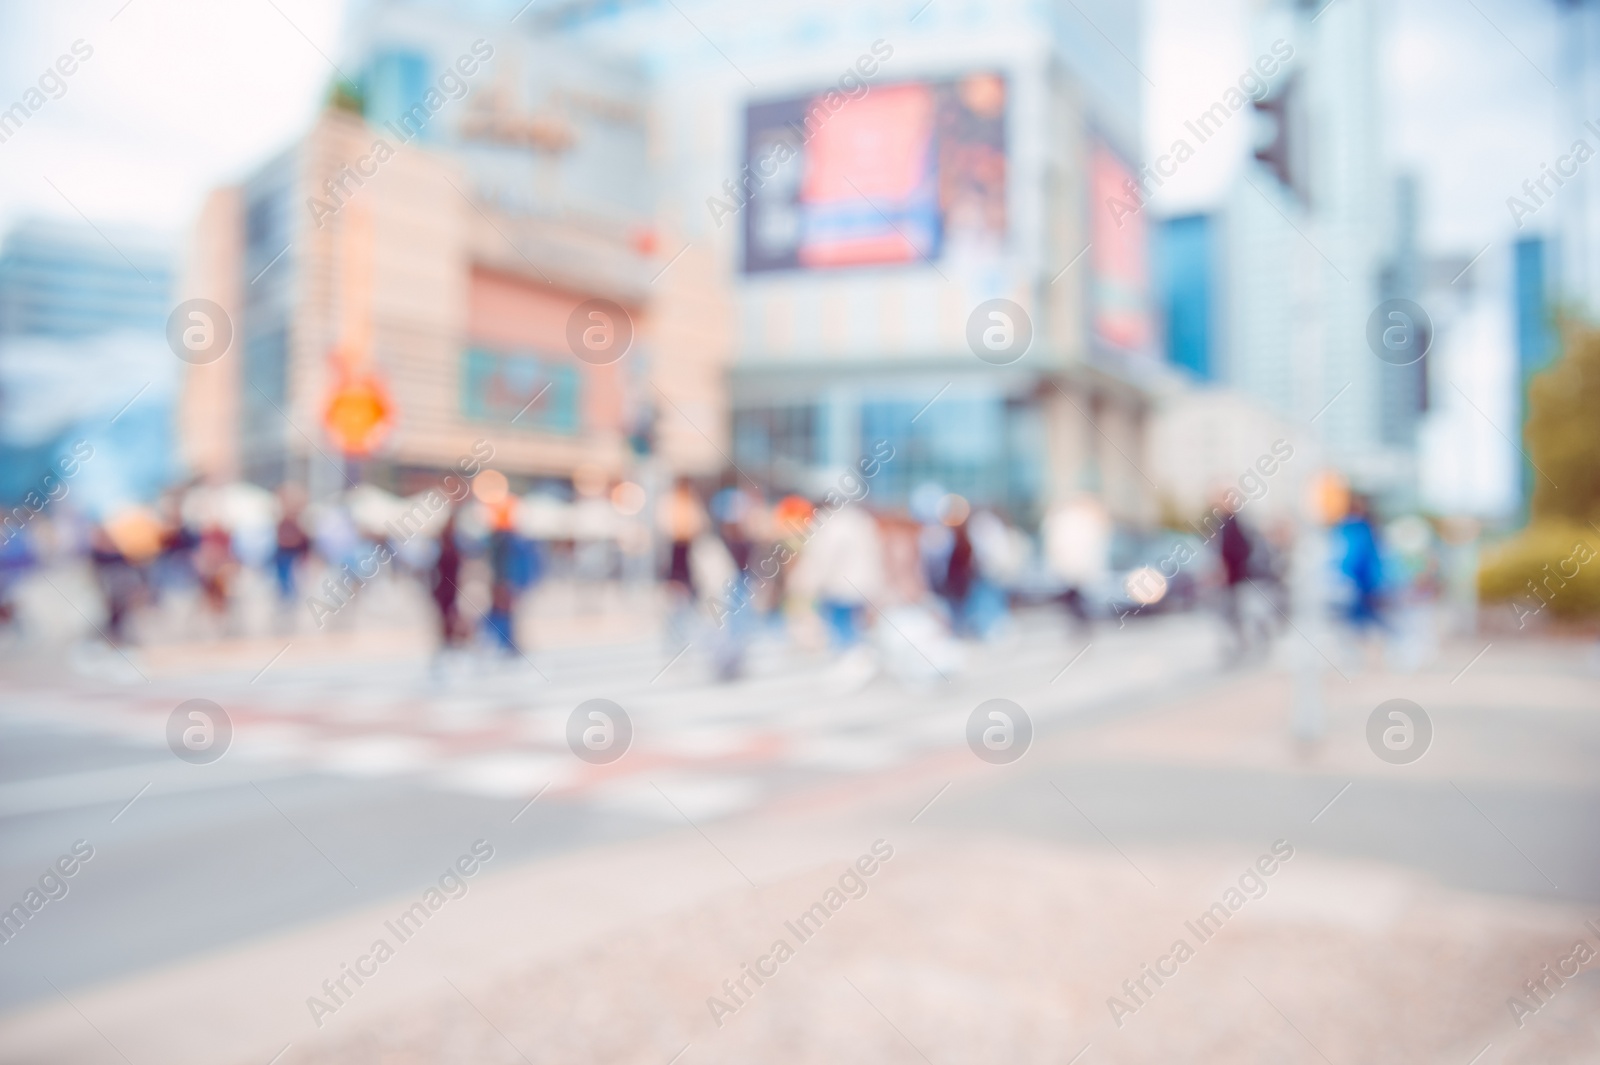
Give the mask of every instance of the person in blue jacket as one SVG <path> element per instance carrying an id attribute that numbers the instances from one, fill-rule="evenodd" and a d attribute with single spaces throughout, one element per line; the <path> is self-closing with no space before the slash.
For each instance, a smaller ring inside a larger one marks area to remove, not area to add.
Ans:
<path id="1" fill-rule="evenodd" d="M 1351 583 L 1352 595 L 1345 609 L 1346 620 L 1359 632 L 1366 629 L 1383 627 L 1382 602 L 1383 568 L 1378 539 L 1370 514 L 1370 504 L 1364 496 L 1352 496 L 1349 511 L 1338 527 L 1342 548 L 1340 571 Z"/>

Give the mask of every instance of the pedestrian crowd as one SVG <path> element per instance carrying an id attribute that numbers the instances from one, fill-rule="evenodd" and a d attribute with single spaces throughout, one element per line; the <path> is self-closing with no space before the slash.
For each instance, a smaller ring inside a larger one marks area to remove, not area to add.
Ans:
<path id="1" fill-rule="evenodd" d="M 526 593 L 554 573 L 587 587 L 655 578 L 667 645 L 673 653 L 697 645 L 719 679 L 740 676 L 753 643 L 775 634 L 805 649 L 830 652 L 842 677 L 864 680 L 884 671 L 909 680 L 941 678 L 961 668 L 965 646 L 1013 632 L 1018 604 L 1056 603 L 1085 644 L 1091 626 L 1212 601 L 1221 624 L 1224 660 L 1231 665 L 1261 657 L 1290 622 L 1292 528 L 1252 529 L 1219 497 L 1206 521 L 1151 537 L 1117 526 L 1099 498 L 1084 492 L 1053 506 L 1036 522 L 1037 532 L 1000 507 L 979 505 L 929 482 L 888 506 L 858 477 L 859 493 L 767 493 L 733 470 L 716 483 L 679 478 L 654 494 L 633 483 L 584 485 L 564 529 L 538 519 L 551 497 L 515 494 L 505 474 L 487 468 L 473 477 L 470 496 L 446 502 L 421 525 L 376 521 L 355 493 L 314 505 L 292 484 L 275 492 L 193 485 L 167 492 L 152 508 L 132 508 L 95 523 L 65 512 L 9 532 L 0 547 L 0 627 L 21 625 L 15 591 L 33 570 L 54 559 L 82 559 L 104 604 L 94 628 L 112 646 L 140 641 L 139 620 L 180 599 L 188 614 L 186 635 L 238 635 L 241 588 L 253 578 L 272 592 L 279 631 L 355 624 L 343 610 L 375 582 L 414 582 L 431 602 L 440 657 L 480 648 L 519 658 L 529 649 L 516 621 Z M 1356 496 L 1330 533 L 1329 601 L 1356 643 L 1393 635 L 1397 617 L 1438 590 L 1437 567 L 1427 552 L 1387 550 L 1369 501 Z"/>

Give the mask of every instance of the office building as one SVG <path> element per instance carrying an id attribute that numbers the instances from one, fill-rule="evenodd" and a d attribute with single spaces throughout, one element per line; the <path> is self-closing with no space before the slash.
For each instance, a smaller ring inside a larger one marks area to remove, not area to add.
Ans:
<path id="1" fill-rule="evenodd" d="M 1512 250 L 1512 283 L 1516 362 L 1516 404 L 1512 423 L 1516 428 L 1516 440 L 1521 441 L 1526 422 L 1528 389 L 1532 378 L 1551 364 L 1561 349 L 1557 329 L 1558 293 L 1564 290 L 1558 281 L 1559 270 L 1552 268 L 1559 259 L 1560 242 L 1541 237 L 1525 237 L 1515 243 Z M 1525 511 L 1532 497 L 1536 472 L 1527 458 L 1520 458 L 1518 482 L 1520 507 Z"/>
<path id="2" fill-rule="evenodd" d="M 1199 214 L 1164 219 L 1156 225 L 1154 256 L 1161 325 L 1167 361 L 1197 381 L 1208 381 L 1215 377 L 1213 327 L 1215 309 L 1217 264 L 1211 216 Z"/>
<path id="3" fill-rule="evenodd" d="M 1031 522 L 1049 502 L 1083 490 L 1098 493 L 1124 521 L 1153 520 L 1158 506 L 1141 466 L 1152 382 L 1165 374 L 1151 321 L 1145 216 L 1128 191 L 1138 174 L 1142 88 L 1138 5 L 1102 1 L 911 5 L 877 0 L 800 5 L 719 1 L 677 4 L 557 2 L 530 9 L 521 19 L 592 51 L 618 55 L 648 66 L 658 137 L 659 216 L 664 250 L 703 257 L 732 306 L 725 346 L 732 414 L 708 429 L 743 472 L 779 490 L 820 491 L 882 439 L 896 449 L 871 489 L 885 505 L 903 505 L 914 488 L 930 481 Z M 1023 326 L 989 317 L 980 305 L 998 298 L 1024 309 L 1033 338 L 1024 355 L 1006 366 L 976 356 L 968 335 Z M 663 407 L 663 425 L 681 420 Z"/>
<path id="4" fill-rule="evenodd" d="M 115 243 L 87 224 L 35 219 L 17 224 L 0 245 L 0 336 L 24 336 L 68 339 L 88 337 L 121 330 L 162 331 L 168 313 L 173 269 L 170 248 L 151 236 L 116 230 Z"/>
<path id="5" fill-rule="evenodd" d="M 1421 348 L 1431 348 L 1438 325 L 1432 317 L 1445 309 L 1424 296 L 1425 264 L 1419 244 L 1418 189 L 1415 177 L 1404 174 L 1394 182 L 1389 245 L 1380 271 L 1379 296 L 1382 301 L 1405 299 L 1434 309 L 1427 321 L 1413 324 L 1426 336 L 1418 338 Z M 1406 365 L 1382 363 L 1378 369 L 1379 439 L 1384 446 L 1408 451 L 1415 451 L 1417 425 L 1430 404 L 1428 355 Z"/>
<path id="6" fill-rule="evenodd" d="M 240 475 L 267 486 L 293 479 L 319 495 L 338 490 L 351 472 L 339 438 L 327 429 L 336 396 L 356 378 L 381 403 L 387 429 L 370 455 L 357 456 L 363 477 L 400 491 L 415 490 L 470 455 L 479 439 L 494 446 L 495 462 L 520 488 L 539 480 L 568 481 L 581 465 L 614 477 L 625 473 L 660 353 L 694 346 L 697 325 L 652 320 L 649 297 L 681 291 L 693 307 L 691 268 L 661 278 L 652 220 L 643 85 L 639 68 L 422 7 L 377 4 L 357 23 L 350 64 L 360 84 L 341 87 L 306 136 L 211 201 L 196 233 L 191 292 L 223 303 L 237 323 L 234 356 L 195 370 L 185 424 L 194 457 L 220 476 Z M 627 344 L 620 356 L 577 358 L 571 325 L 597 299 L 623 312 L 598 327 Z M 682 462 L 703 461 L 704 441 L 692 438 Z"/>
<path id="7" fill-rule="evenodd" d="M 1298 0 L 1273 0 L 1257 12 L 1253 54 L 1267 54 L 1278 41 L 1294 53 L 1268 98 L 1256 105 L 1265 130 L 1256 156 L 1230 191 L 1219 220 L 1224 286 L 1220 327 L 1224 381 L 1316 437 L 1324 453 L 1359 489 L 1400 500 L 1414 500 L 1416 487 L 1414 424 L 1419 407 L 1417 370 L 1392 375 L 1366 342 L 1367 321 L 1383 297 L 1385 258 L 1395 250 L 1395 209 L 1381 154 L 1377 64 L 1381 9 L 1373 0 L 1351 0 L 1330 5 Z"/>
<path id="8" fill-rule="evenodd" d="M 77 441 L 86 441 L 95 449 L 96 461 L 85 464 L 73 485 L 73 506 L 98 514 L 150 498 L 174 476 L 171 415 L 179 375 L 163 336 L 171 298 L 174 269 L 171 247 L 161 236 L 114 225 L 33 219 L 21 222 L 0 241 L 0 485 L 0 501 L 13 500 L 36 485 L 39 474 Z"/>

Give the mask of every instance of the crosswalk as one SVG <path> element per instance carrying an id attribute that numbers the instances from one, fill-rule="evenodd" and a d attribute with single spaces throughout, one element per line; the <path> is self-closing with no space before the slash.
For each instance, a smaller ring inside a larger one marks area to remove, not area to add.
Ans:
<path id="1" fill-rule="evenodd" d="M 543 653 L 529 660 L 464 657 L 440 665 L 426 661 L 325 663 L 254 679 L 242 673 L 161 679 L 134 687 L 87 683 L 13 692 L 0 707 L 8 715 L 114 737 L 151 751 L 153 764 L 0 783 L 0 815 L 130 795 L 142 774 L 156 793 L 311 772 L 364 781 L 404 778 L 427 788 L 509 800 L 545 795 L 666 819 L 713 819 L 746 810 L 810 780 L 876 774 L 965 746 L 967 717 L 980 702 L 1001 696 L 1023 706 L 1039 729 L 1050 720 L 1212 672 L 1218 656 L 1210 621 L 1200 617 L 1164 617 L 1076 636 L 1053 614 L 1021 615 L 1010 633 L 996 642 L 962 648 L 961 669 L 937 678 L 895 676 L 887 664 L 916 649 L 889 645 L 906 636 L 880 625 L 876 645 L 840 658 L 796 651 L 775 633 L 755 640 L 743 679 L 718 684 L 703 650 L 644 643 Z M 158 757 L 167 741 L 167 719 L 179 702 L 198 697 L 218 703 L 234 728 L 227 756 L 204 767 Z M 609 699 L 629 715 L 633 736 L 625 756 L 606 764 L 584 762 L 568 745 L 568 720 L 579 702 Z"/>

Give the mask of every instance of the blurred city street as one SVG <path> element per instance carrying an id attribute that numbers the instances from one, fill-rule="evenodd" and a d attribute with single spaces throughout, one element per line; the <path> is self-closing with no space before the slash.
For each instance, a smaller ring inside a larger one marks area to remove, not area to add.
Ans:
<path id="1" fill-rule="evenodd" d="M 1596 1065 L 1600 1045 L 1600 163 L 1600 0 L 97 0 L 0 4 L 0 1065 Z"/>

